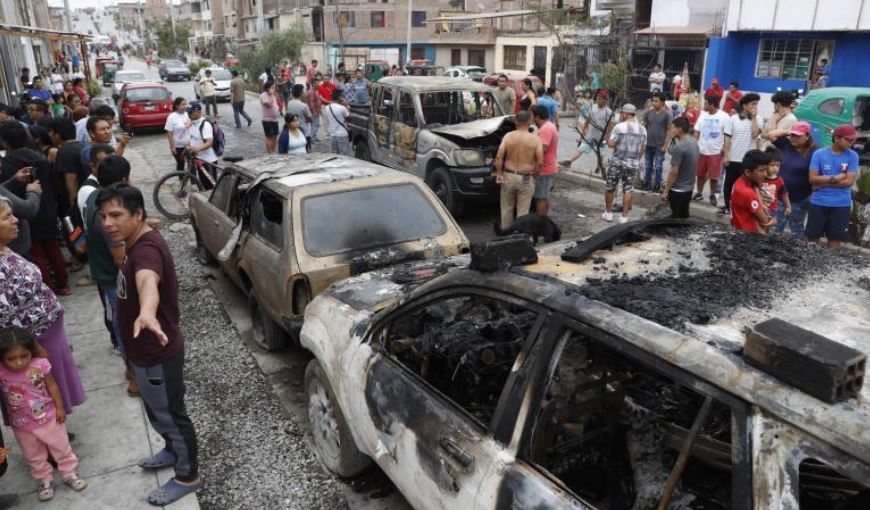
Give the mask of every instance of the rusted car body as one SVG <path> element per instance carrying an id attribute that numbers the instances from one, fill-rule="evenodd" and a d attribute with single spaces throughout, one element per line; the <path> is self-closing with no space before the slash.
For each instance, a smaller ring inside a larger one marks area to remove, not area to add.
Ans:
<path id="1" fill-rule="evenodd" d="M 315 356 L 308 368 L 309 419 L 318 453 L 330 470 L 341 476 L 353 476 L 374 460 L 416 509 L 464 508 L 487 509 L 550 508 L 603 509 L 656 508 L 667 494 L 666 508 L 707 509 L 865 509 L 870 495 L 870 390 L 864 388 L 859 398 L 833 404 L 822 402 L 746 363 L 741 354 L 744 329 L 772 315 L 866 352 L 870 351 L 870 269 L 865 258 L 838 258 L 795 241 L 765 238 L 698 225 L 685 229 L 632 231 L 626 240 L 605 239 L 574 263 L 566 255 L 583 243 L 555 243 L 538 250 L 536 263 L 488 273 L 468 269 L 470 256 L 377 271 L 338 282 L 309 305 L 300 341 Z M 781 254 L 766 267 L 735 274 L 728 273 L 766 250 Z M 732 282 L 755 294 L 712 294 L 717 281 Z M 766 292 L 782 283 L 789 290 L 773 300 Z M 839 261 L 844 266 L 835 271 L 813 264 Z M 673 469 L 682 450 L 687 455 L 681 469 Z"/>
<path id="2" fill-rule="evenodd" d="M 415 77 L 385 77 L 373 84 L 370 104 L 351 106 L 349 125 L 356 156 L 413 174 L 425 180 L 453 214 L 459 213 L 464 203 L 493 201 L 497 198 L 498 188 L 492 176 L 491 163 L 503 135 L 514 128 L 513 120 L 506 116 L 491 87 L 469 79 L 444 77 Z M 491 98 L 491 111 L 483 107 L 485 98 Z"/>
<path id="3" fill-rule="evenodd" d="M 243 161 L 227 167 L 212 192 L 193 195 L 190 200 L 191 215 L 200 254 L 204 260 L 216 259 L 234 282 L 248 294 L 256 339 L 265 349 L 279 349 L 298 331 L 306 304 L 335 281 L 379 267 L 410 260 L 419 260 L 451 256 L 467 250 L 468 241 L 456 223 L 422 181 L 412 176 L 351 158 L 326 154 L 270 156 Z"/>

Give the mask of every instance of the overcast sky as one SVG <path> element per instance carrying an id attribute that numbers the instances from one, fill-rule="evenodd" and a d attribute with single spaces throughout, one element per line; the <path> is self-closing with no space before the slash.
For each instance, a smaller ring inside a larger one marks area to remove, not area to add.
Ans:
<path id="1" fill-rule="evenodd" d="M 68 0 L 69 4 L 72 9 L 88 7 L 97 7 L 120 3 L 121 0 Z M 63 7 L 64 3 L 63 0 L 49 0 L 49 5 L 54 6 Z M 178 4 L 181 0 L 167 0 L 167 3 L 173 3 Z M 122 0 L 124 1 L 129 1 L 134 2 L 137 0 Z M 146 0 L 142 0 L 143 5 Z"/>

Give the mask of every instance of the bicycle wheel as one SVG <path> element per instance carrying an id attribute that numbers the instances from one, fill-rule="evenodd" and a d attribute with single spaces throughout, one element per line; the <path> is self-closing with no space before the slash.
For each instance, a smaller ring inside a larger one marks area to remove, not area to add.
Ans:
<path id="1" fill-rule="evenodd" d="M 156 208 L 166 217 L 172 219 L 186 219 L 189 215 L 189 208 L 188 201 L 191 194 L 199 190 L 198 183 L 193 180 L 188 172 L 184 171 L 177 171 L 165 175 L 159 180 L 154 189 L 153 194 L 153 198 Z"/>

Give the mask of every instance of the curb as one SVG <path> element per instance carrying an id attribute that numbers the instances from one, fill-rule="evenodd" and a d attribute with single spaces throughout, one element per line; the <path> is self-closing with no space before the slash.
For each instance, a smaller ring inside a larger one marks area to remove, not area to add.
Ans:
<path id="1" fill-rule="evenodd" d="M 603 193 L 605 189 L 605 183 L 601 178 L 587 174 L 582 174 L 568 170 L 560 165 L 560 171 L 557 175 L 557 179 L 561 179 L 574 184 L 598 191 Z M 730 225 L 730 217 L 716 214 L 716 209 L 709 205 L 692 201 L 690 205 L 690 216 L 725 225 Z M 634 190 L 633 195 L 633 202 L 646 208 L 651 208 L 663 203 L 657 194 L 644 191 Z M 870 257 L 870 249 L 850 243 L 843 243 L 841 247 Z"/>

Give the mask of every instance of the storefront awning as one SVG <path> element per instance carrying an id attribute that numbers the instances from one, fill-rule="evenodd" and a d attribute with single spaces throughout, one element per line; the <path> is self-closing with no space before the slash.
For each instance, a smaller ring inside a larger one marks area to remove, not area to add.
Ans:
<path id="1" fill-rule="evenodd" d="M 479 13 L 455 16 L 444 16 L 426 19 L 425 23 L 434 23 L 456 21 L 472 21 L 486 19 L 490 19 L 530 15 L 538 13 L 540 11 L 532 10 L 515 10 L 513 11 L 508 11 L 484 13 Z"/>
<path id="2" fill-rule="evenodd" d="M 713 34 L 714 28 L 710 26 L 699 26 L 677 27 L 652 26 L 633 32 L 637 35 L 693 35 L 697 36 L 699 35 L 708 36 Z"/>

